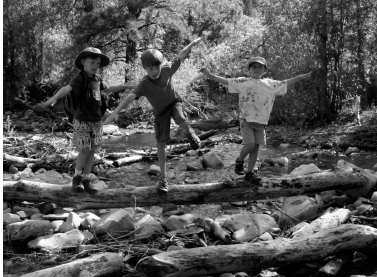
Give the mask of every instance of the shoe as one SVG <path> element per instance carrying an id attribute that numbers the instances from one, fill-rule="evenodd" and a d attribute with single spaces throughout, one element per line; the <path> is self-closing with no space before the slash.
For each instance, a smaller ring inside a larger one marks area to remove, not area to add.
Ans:
<path id="1" fill-rule="evenodd" d="M 82 183 L 82 177 L 81 175 L 77 175 L 73 177 L 72 182 L 72 191 L 75 192 L 80 192 L 84 191 L 84 187 Z"/>
<path id="2" fill-rule="evenodd" d="M 168 192 L 169 188 L 169 184 L 166 178 L 161 178 L 159 181 L 158 185 L 158 189 L 161 191 L 166 192 Z"/>
<path id="3" fill-rule="evenodd" d="M 196 135 L 194 131 L 190 131 L 187 135 L 187 137 L 189 140 L 190 145 L 191 149 L 196 150 L 200 148 L 201 144 L 201 142 L 197 135 Z"/>
<path id="4" fill-rule="evenodd" d="M 260 182 L 262 180 L 260 176 L 259 176 L 257 172 L 253 171 L 249 172 L 246 172 L 245 177 L 245 181 L 258 182 Z"/>
<path id="5" fill-rule="evenodd" d="M 237 158 L 235 164 L 235 168 L 234 172 L 238 175 L 243 175 L 245 174 L 244 167 L 244 161 L 239 161 Z"/>
<path id="6" fill-rule="evenodd" d="M 97 192 L 98 192 L 98 190 L 92 183 L 90 178 L 86 179 L 85 178 L 82 182 L 84 189 L 89 193 L 93 194 Z"/>

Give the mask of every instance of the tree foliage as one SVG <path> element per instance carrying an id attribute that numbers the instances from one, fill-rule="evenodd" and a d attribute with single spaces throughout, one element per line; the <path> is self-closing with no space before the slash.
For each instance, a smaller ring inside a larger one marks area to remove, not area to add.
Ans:
<path id="1" fill-rule="evenodd" d="M 372 0 L 304 0 L 235 0 L 114 0 L 110 1 L 90 0 L 30 0 L 5 0 L 3 6 L 4 103 L 8 106 L 15 97 L 23 97 L 30 101 L 39 102 L 49 97 L 60 87 L 66 84 L 77 71 L 73 66 L 73 62 L 78 53 L 88 46 L 96 47 L 111 57 L 111 65 L 102 71 L 104 79 L 111 84 L 136 83 L 145 75 L 138 58 L 141 52 L 150 47 L 160 49 L 168 62 L 194 38 L 201 36 L 204 42 L 194 49 L 176 76 L 176 82 L 181 94 L 194 105 L 199 105 L 198 94 L 192 90 L 206 91 L 205 99 L 213 99 L 208 94 L 214 95 L 220 91 L 226 94 L 226 87 L 200 79 L 194 87 L 189 82 L 203 65 L 220 76 L 231 77 L 247 76 L 246 61 L 253 55 L 263 56 L 269 61 L 268 78 L 285 79 L 310 71 L 314 72 L 312 79 L 291 89 L 286 97 L 277 99 L 272 116 L 272 122 L 293 122 L 304 115 L 309 120 L 323 120 L 339 112 L 348 100 L 358 93 L 364 107 L 377 102 L 376 44 L 377 40 L 377 2 Z M 227 104 L 234 109 L 234 102 L 225 97 L 223 101 L 225 109 Z"/>

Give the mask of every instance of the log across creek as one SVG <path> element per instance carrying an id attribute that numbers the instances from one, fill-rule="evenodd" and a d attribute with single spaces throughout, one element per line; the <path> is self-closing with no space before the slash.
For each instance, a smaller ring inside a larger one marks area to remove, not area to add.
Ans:
<path id="1" fill-rule="evenodd" d="M 306 194 L 312 194 L 328 190 L 346 190 L 363 187 L 367 184 L 368 180 L 359 173 L 354 173 L 338 168 L 300 176 L 265 177 L 257 184 L 239 180 L 214 183 L 206 183 L 191 185 L 171 185 L 168 193 L 160 193 L 155 186 L 140 187 L 132 186 L 121 188 L 101 190 L 93 196 L 87 193 L 73 193 L 70 185 L 58 185 L 25 180 L 19 181 L 3 181 L 3 201 L 17 200 L 21 201 L 54 203 L 62 206 L 73 207 L 77 210 L 90 209 L 98 209 L 132 207 L 136 206 L 140 207 L 160 205 L 171 203 L 179 205 L 202 204 L 256 200 L 260 200 Z"/>

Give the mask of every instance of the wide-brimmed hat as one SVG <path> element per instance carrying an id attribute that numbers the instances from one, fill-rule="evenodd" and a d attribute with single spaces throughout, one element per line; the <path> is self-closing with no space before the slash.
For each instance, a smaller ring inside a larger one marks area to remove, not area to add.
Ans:
<path id="1" fill-rule="evenodd" d="M 267 61 L 262 57 L 252 57 L 247 63 L 247 68 L 249 69 L 251 64 L 254 63 L 259 63 L 266 66 L 267 68 Z"/>
<path id="2" fill-rule="evenodd" d="M 89 48 L 85 48 L 77 57 L 75 61 L 75 66 L 80 69 L 83 69 L 83 64 L 82 66 L 81 60 L 88 56 L 94 56 L 99 57 L 101 58 L 101 62 L 100 67 L 104 67 L 110 64 L 110 58 L 106 55 L 101 53 L 101 51 L 97 48 L 91 47 L 87 47 Z"/>

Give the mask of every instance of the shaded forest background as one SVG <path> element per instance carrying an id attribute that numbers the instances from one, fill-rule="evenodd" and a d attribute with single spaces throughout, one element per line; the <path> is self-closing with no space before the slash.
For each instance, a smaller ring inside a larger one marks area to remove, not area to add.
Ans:
<path id="1" fill-rule="evenodd" d="M 247 76 L 246 61 L 256 55 L 265 57 L 269 63 L 268 77 L 281 80 L 312 71 L 312 78 L 308 81 L 299 83 L 284 97 L 277 98 L 270 123 L 293 123 L 303 119 L 309 122 L 322 122 L 331 120 L 353 101 L 355 95 L 360 95 L 362 110 L 377 106 L 377 1 L 373 0 L 155 0 L 136 1 L 126 0 L 102 1 L 93 0 L 3 0 L 3 109 L 15 109 L 16 98 L 35 104 L 45 101 L 65 85 L 78 72 L 73 63 L 78 53 L 88 46 L 96 47 L 111 57 L 111 64 L 101 72 L 103 78 L 109 85 L 135 84 L 145 75 L 138 57 L 147 48 L 153 47 L 162 51 L 168 61 L 195 37 L 203 37 L 203 42 L 192 51 L 175 76 L 176 87 L 185 100 L 185 109 L 190 115 L 222 111 L 225 115 L 237 111 L 237 96 L 227 94 L 225 86 L 203 79 L 191 82 L 198 74 L 200 68 L 205 66 L 218 75 L 228 77 Z M 132 106 L 146 116 L 150 108 L 146 101 L 140 100 Z M 128 91 L 109 95 L 110 106 L 115 106 Z"/>

